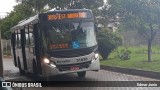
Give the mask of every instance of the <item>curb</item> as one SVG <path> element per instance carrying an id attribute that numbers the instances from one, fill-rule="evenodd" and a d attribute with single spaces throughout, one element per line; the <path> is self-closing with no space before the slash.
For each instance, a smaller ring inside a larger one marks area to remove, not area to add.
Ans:
<path id="1" fill-rule="evenodd" d="M 128 74 L 140 76 L 143 76 L 151 78 L 160 79 L 160 72 L 144 71 L 144 70 L 131 69 L 119 67 L 106 66 L 102 65 L 100 66 L 102 70 L 106 70 L 110 71 L 123 73 Z"/>

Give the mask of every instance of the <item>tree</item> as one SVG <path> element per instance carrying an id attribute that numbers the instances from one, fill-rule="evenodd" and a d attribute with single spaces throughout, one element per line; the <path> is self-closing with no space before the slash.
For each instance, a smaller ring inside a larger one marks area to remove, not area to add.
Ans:
<path id="1" fill-rule="evenodd" d="M 0 23 L 2 35 L 3 40 L 4 39 L 9 39 L 10 37 L 10 31 L 9 31 L 11 27 L 12 27 L 17 24 L 18 24 L 18 22 L 33 15 L 33 12 L 31 8 L 29 8 L 29 6 L 23 4 L 19 4 L 15 6 L 13 11 L 10 13 L 9 14 L 6 18 L 2 19 Z"/>
<path id="2" fill-rule="evenodd" d="M 160 21 L 158 19 L 160 16 L 160 1 L 158 0 L 109 0 L 109 3 L 111 6 L 108 11 L 112 12 L 111 13 L 107 15 L 116 15 L 118 12 L 120 17 L 124 17 L 121 27 L 122 26 L 126 28 L 133 28 L 133 30 L 138 30 L 139 34 L 145 38 L 147 40 L 148 44 L 148 62 L 151 62 L 151 49 L 152 43 L 156 34 L 156 30 L 159 30 L 160 28 Z"/>
<path id="3" fill-rule="evenodd" d="M 34 9 L 35 14 L 40 13 L 42 10 L 43 12 L 44 7 L 49 3 L 49 0 L 16 0 L 16 2 L 21 2 L 19 3 L 29 6 L 33 11 Z"/>
<path id="4" fill-rule="evenodd" d="M 122 38 L 118 35 L 115 33 L 111 32 L 106 28 L 102 29 L 100 32 L 99 31 L 97 35 L 99 50 L 99 52 L 103 59 L 107 59 L 110 53 L 116 48 L 122 44 Z"/>

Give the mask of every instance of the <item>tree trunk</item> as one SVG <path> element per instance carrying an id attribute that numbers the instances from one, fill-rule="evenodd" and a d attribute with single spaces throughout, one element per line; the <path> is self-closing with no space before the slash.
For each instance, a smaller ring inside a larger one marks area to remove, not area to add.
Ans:
<path id="1" fill-rule="evenodd" d="M 148 40 L 148 62 L 151 62 L 152 58 L 152 49 L 151 48 L 152 44 L 150 40 Z"/>
<path id="2" fill-rule="evenodd" d="M 102 51 L 100 51 L 100 55 L 102 56 L 103 60 L 107 60 L 109 55 L 110 54 Z"/>

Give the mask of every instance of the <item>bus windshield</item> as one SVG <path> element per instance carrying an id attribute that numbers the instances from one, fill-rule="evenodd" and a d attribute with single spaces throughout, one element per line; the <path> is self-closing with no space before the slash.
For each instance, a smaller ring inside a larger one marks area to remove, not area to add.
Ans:
<path id="1" fill-rule="evenodd" d="M 77 49 L 91 47 L 96 45 L 97 44 L 94 30 L 94 23 L 92 22 L 85 22 L 79 21 L 81 22 L 49 22 L 48 27 L 47 25 L 48 29 L 45 32 L 46 44 L 48 49 L 50 50 L 54 50 L 69 49 Z"/>

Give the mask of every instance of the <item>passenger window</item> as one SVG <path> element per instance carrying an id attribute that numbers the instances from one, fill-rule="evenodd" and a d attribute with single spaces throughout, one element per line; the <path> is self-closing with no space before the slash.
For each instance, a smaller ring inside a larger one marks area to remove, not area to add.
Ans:
<path id="1" fill-rule="evenodd" d="M 33 25 L 29 25 L 29 45 L 32 46 L 34 45 L 34 40 L 33 29 Z"/>
<path id="2" fill-rule="evenodd" d="M 14 45 L 18 46 L 18 38 L 17 31 L 15 31 L 15 40 L 16 44 Z"/>
<path id="3" fill-rule="evenodd" d="M 30 44 L 31 46 L 34 45 L 34 39 L 33 32 L 30 32 L 29 35 L 30 40 Z"/>
<path id="4" fill-rule="evenodd" d="M 15 32 L 16 36 L 16 47 L 19 48 L 21 47 L 21 37 L 20 30 L 19 30 Z"/>
<path id="5" fill-rule="evenodd" d="M 21 35 L 18 31 L 18 46 L 20 49 L 21 45 Z"/>
<path id="6" fill-rule="evenodd" d="M 28 26 L 26 26 L 25 29 L 25 33 L 26 43 L 26 47 L 30 46 L 29 45 L 29 37 L 28 30 Z"/>

